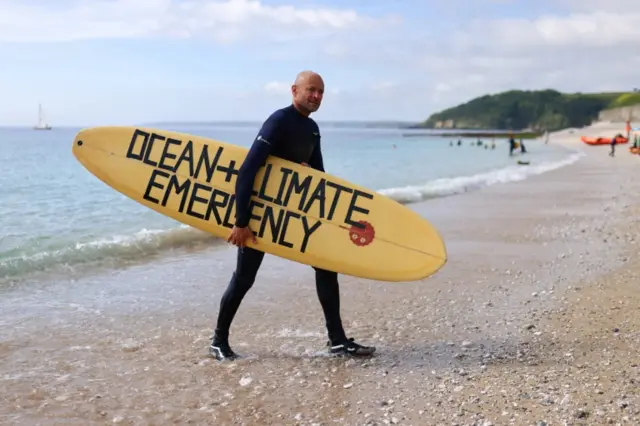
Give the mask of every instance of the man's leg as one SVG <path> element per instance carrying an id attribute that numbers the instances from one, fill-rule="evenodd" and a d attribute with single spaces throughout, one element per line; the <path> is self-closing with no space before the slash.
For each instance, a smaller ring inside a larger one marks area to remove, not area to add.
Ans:
<path id="1" fill-rule="evenodd" d="M 264 252 L 259 251 L 248 247 L 238 248 L 236 268 L 226 289 L 221 299 L 220 308 L 212 342 L 209 350 L 212 355 L 219 359 L 230 358 L 235 358 L 236 354 L 231 349 L 228 342 L 230 326 L 241 303 L 244 297 L 254 283 L 257 273 L 264 257 Z"/>
<path id="2" fill-rule="evenodd" d="M 324 313 L 329 340 L 329 345 L 332 353 L 344 353 L 354 355 L 372 355 L 376 348 L 363 346 L 355 343 L 353 339 L 348 339 L 342 325 L 340 310 L 340 296 L 338 278 L 338 273 L 317 268 L 314 268 L 316 276 L 316 288 L 319 300 Z"/>

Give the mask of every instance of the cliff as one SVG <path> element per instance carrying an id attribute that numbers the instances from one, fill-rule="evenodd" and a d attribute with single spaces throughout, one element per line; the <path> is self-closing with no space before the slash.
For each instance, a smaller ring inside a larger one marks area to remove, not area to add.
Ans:
<path id="1" fill-rule="evenodd" d="M 631 106 L 616 108 L 608 109 L 601 111 L 598 115 L 598 121 L 619 122 L 625 122 L 628 120 L 639 122 L 640 120 L 640 105 Z"/>

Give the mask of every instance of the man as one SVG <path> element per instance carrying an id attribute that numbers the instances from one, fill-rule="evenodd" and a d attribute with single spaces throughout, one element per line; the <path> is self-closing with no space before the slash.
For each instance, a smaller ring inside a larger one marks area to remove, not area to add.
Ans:
<path id="1" fill-rule="evenodd" d="M 620 135 L 617 135 L 612 138 L 610 143 L 611 149 L 609 155 L 612 157 L 616 156 L 615 155 L 615 149 L 617 142 L 617 137 Z"/>
<path id="2" fill-rule="evenodd" d="M 513 156 L 513 153 L 515 149 L 515 140 L 513 136 L 513 135 L 510 134 L 509 137 L 509 156 Z"/>
<path id="3" fill-rule="evenodd" d="M 256 174 L 270 154 L 278 157 L 324 171 L 319 129 L 315 121 L 308 116 L 320 107 L 324 92 L 324 82 L 318 74 L 310 71 L 302 71 L 297 77 L 291 88 L 293 100 L 290 106 L 275 111 L 263 124 L 245 160 L 240 168 L 236 184 L 236 222 L 227 240 L 238 247 L 236 268 L 221 301 L 217 323 L 209 350 L 210 354 L 219 360 L 235 359 L 239 356 L 231 349 L 229 342 L 229 330 L 233 319 L 244 297 L 253 284 L 265 252 L 245 246 L 248 239 L 257 245 L 257 239 L 248 225 L 251 216 L 250 207 L 250 200 Z M 315 268 L 315 273 L 317 294 L 324 313 L 329 339 L 330 353 L 367 356 L 375 353 L 375 347 L 363 346 L 346 337 L 342 324 L 340 313 L 340 299 L 338 278 L 335 272 Z"/>

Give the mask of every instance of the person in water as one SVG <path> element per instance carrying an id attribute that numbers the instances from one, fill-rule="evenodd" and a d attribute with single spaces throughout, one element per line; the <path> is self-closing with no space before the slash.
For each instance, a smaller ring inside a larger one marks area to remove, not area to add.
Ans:
<path id="1" fill-rule="evenodd" d="M 246 246 L 246 241 L 259 242 L 248 225 L 251 217 L 250 199 L 256 175 L 269 156 L 278 157 L 325 172 L 320 142 L 321 138 L 318 124 L 308 116 L 320 108 L 324 92 L 324 82 L 319 74 L 309 71 L 304 71 L 298 74 L 291 88 L 292 104 L 275 111 L 266 119 L 252 145 L 246 158 L 240 168 L 235 187 L 236 201 L 236 213 L 235 224 L 227 240 L 238 247 L 236 266 L 229 283 L 221 299 L 217 322 L 209 349 L 209 353 L 218 360 L 235 359 L 239 356 L 232 350 L 229 341 L 229 329 L 236 313 L 245 295 L 253 285 L 264 256 L 264 252 Z M 329 341 L 329 353 L 362 356 L 372 355 L 377 348 L 357 344 L 353 338 L 348 338 L 343 327 L 340 312 L 340 296 L 337 272 L 314 268 L 317 295 L 324 314 Z"/>
<path id="2" fill-rule="evenodd" d="M 617 139 L 618 135 L 616 135 L 611 139 L 610 146 L 611 146 L 611 150 L 609 154 L 609 156 L 614 157 L 615 155 L 615 147 L 617 143 Z"/>
<path id="3" fill-rule="evenodd" d="M 521 137 L 519 141 L 521 153 L 523 154 L 527 152 L 523 142 L 523 140 Z"/>
<path id="4" fill-rule="evenodd" d="M 515 149 L 515 140 L 513 136 L 514 135 L 510 135 L 509 140 L 509 156 L 513 156 L 513 153 Z"/>

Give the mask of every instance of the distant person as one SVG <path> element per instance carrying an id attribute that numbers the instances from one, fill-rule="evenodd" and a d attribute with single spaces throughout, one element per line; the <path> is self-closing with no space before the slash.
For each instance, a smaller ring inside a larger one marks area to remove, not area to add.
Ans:
<path id="1" fill-rule="evenodd" d="M 509 139 L 509 156 L 513 156 L 513 153 L 515 149 L 515 145 L 516 143 L 514 138 L 512 134 Z"/>
<path id="2" fill-rule="evenodd" d="M 240 168 L 235 187 L 236 197 L 236 217 L 228 241 L 237 246 L 237 263 L 228 285 L 221 299 L 217 322 L 209 349 L 209 353 L 218 360 L 232 360 L 238 357 L 229 344 L 229 332 L 232 321 L 244 297 L 253 285 L 265 253 L 257 249 L 245 246 L 247 241 L 258 242 L 249 225 L 251 210 L 250 200 L 256 175 L 269 156 L 278 157 L 319 170 L 324 171 L 323 159 L 321 150 L 318 124 L 308 116 L 319 109 L 324 93 L 324 82 L 320 75 L 310 71 L 300 72 L 291 88 L 292 104 L 273 112 L 263 124 Z M 314 267 L 317 295 L 324 314 L 329 339 L 328 350 L 333 354 L 368 356 L 373 354 L 377 348 L 360 345 L 346 335 L 340 315 L 340 298 L 338 273 Z"/>
<path id="3" fill-rule="evenodd" d="M 627 120 L 625 126 L 627 140 L 628 139 L 630 138 L 631 129 L 632 129 L 630 120 Z"/>
<path id="4" fill-rule="evenodd" d="M 522 155 L 523 154 L 527 152 L 523 142 L 523 140 L 521 137 L 519 142 L 520 146 Z"/>
<path id="5" fill-rule="evenodd" d="M 615 155 L 615 149 L 617 142 L 617 135 L 612 138 L 610 143 L 611 149 L 609 156 L 614 157 Z"/>
<path id="6" fill-rule="evenodd" d="M 457 142 L 457 145 L 460 146 L 462 145 L 462 142 L 460 138 Z"/>

